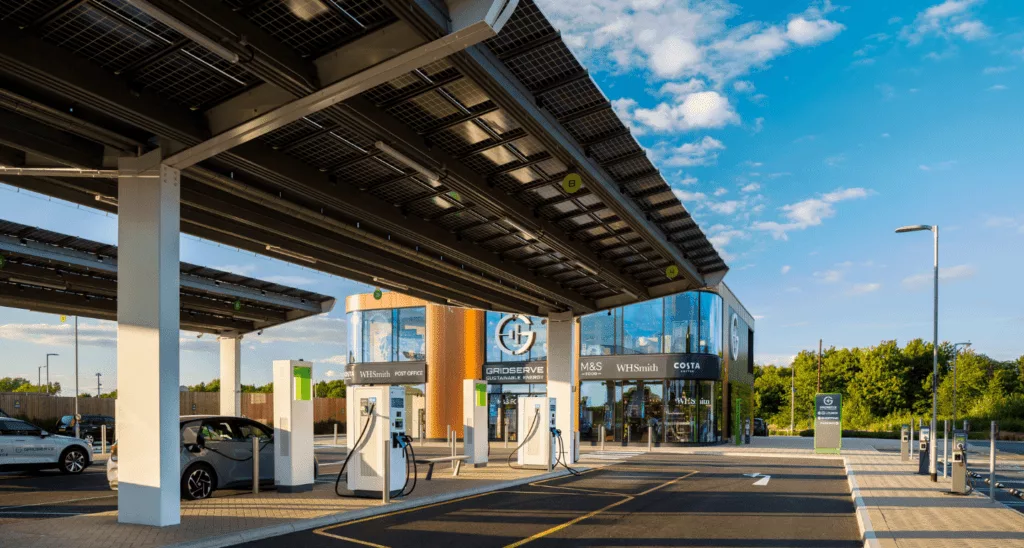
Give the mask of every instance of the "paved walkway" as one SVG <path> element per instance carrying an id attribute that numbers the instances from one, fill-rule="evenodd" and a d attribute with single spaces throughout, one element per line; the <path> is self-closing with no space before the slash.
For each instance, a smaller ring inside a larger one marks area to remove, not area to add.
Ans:
<path id="1" fill-rule="evenodd" d="M 968 496 L 946 495 L 950 488 L 950 480 L 939 477 L 939 483 L 932 483 L 927 476 L 917 474 L 917 463 L 901 463 L 898 453 L 889 451 L 894 445 L 898 450 L 898 440 L 843 439 L 843 455 L 866 546 L 874 547 L 923 548 L 995 548 L 1024 547 L 1024 515 L 978 493 Z M 754 438 L 751 445 L 692 448 L 663 448 L 656 451 L 692 454 L 717 454 L 759 456 L 771 455 L 795 458 L 837 458 L 833 455 L 814 455 L 812 438 L 774 437 L 770 438 Z M 978 487 L 987 494 L 987 487 Z"/>

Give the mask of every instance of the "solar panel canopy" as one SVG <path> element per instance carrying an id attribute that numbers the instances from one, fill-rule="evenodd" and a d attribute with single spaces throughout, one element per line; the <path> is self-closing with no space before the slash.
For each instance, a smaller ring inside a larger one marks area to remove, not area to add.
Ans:
<path id="1" fill-rule="evenodd" d="M 429 62 L 327 108 L 312 113 L 182 171 L 181 224 L 183 232 L 436 302 L 529 313 L 569 310 L 584 313 L 720 282 L 728 267 L 590 76 L 532 0 L 521 0 L 497 35 L 459 52 Z M 443 2 L 428 0 L 29 0 L 0 2 L 0 165 L 67 165 L 95 169 L 116 167 L 116 156 L 139 154 L 160 146 L 172 152 L 196 145 L 259 114 L 446 35 L 449 15 Z M 112 212 L 116 211 L 116 178 L 4 177 L 6 183 Z M 171 14 L 173 25 L 150 16 L 142 4 Z M 204 48 L 207 39 L 230 54 Z"/>

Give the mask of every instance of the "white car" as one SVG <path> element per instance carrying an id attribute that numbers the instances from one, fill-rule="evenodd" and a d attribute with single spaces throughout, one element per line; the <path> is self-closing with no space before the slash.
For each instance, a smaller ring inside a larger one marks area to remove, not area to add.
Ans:
<path id="1" fill-rule="evenodd" d="M 18 419 L 0 416 L 0 470 L 32 470 L 55 469 L 67 474 L 78 474 L 91 464 L 92 449 L 86 441 L 72 437 L 53 435 L 34 425 Z"/>

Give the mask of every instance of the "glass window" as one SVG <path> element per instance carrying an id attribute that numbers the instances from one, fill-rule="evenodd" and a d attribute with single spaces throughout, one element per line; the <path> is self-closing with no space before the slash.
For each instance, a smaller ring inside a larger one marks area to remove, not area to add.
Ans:
<path id="1" fill-rule="evenodd" d="M 8 420 L 4 421 L 0 421 L 0 428 L 4 435 L 21 436 L 37 436 L 41 434 L 41 429 L 28 423 L 18 420 Z"/>
<path id="2" fill-rule="evenodd" d="M 362 333 L 363 361 L 369 363 L 394 361 L 392 351 L 393 322 L 392 318 L 394 310 L 388 309 L 386 310 L 371 310 L 363 311 Z"/>
<path id="3" fill-rule="evenodd" d="M 362 350 L 362 311 L 353 311 L 348 314 L 348 363 L 359 363 L 363 361 Z"/>
<path id="4" fill-rule="evenodd" d="M 698 292 L 688 292 L 665 297 L 665 351 L 673 353 L 688 353 L 697 351 L 697 334 L 699 326 L 699 311 L 700 301 Z"/>
<path id="5" fill-rule="evenodd" d="M 235 421 L 235 426 L 240 437 L 245 440 L 250 440 L 254 437 L 256 437 L 262 441 L 271 441 L 272 435 L 266 427 L 255 423 L 244 421 Z"/>
<path id="6" fill-rule="evenodd" d="M 613 420 L 614 416 L 612 407 L 615 401 L 615 392 L 614 381 L 585 381 L 580 383 L 580 401 L 579 408 L 580 412 L 579 427 L 581 440 L 600 442 L 601 428 L 603 425 L 606 439 L 611 439 L 614 434 Z"/>
<path id="7" fill-rule="evenodd" d="M 421 361 L 426 359 L 425 354 L 425 308 L 421 307 L 398 309 L 398 361 Z"/>
<path id="8" fill-rule="evenodd" d="M 658 353 L 662 352 L 663 312 L 664 303 L 662 299 L 656 299 L 626 306 L 621 309 L 622 318 L 622 343 L 621 354 L 647 354 Z"/>
<path id="9" fill-rule="evenodd" d="M 722 310 L 723 306 L 721 297 L 715 293 L 705 292 L 700 292 L 701 320 L 700 325 L 698 347 L 697 351 L 703 353 L 722 355 Z"/>
<path id="10" fill-rule="evenodd" d="M 581 354 L 586 356 L 617 354 L 616 335 L 615 327 L 618 309 L 582 316 L 581 321 Z"/>
<path id="11" fill-rule="evenodd" d="M 240 439 L 237 432 L 233 429 L 229 421 L 203 421 L 200 431 L 206 442 L 229 441 L 237 441 Z"/>

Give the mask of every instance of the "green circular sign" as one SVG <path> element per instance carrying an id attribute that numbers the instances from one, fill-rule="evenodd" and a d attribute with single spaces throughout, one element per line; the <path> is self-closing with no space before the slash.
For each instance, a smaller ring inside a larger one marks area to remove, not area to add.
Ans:
<path id="1" fill-rule="evenodd" d="M 375 300 L 380 300 L 382 297 L 383 293 L 381 289 L 377 288 L 373 293 L 373 296 Z"/>
<path id="2" fill-rule="evenodd" d="M 242 308 L 242 303 L 241 301 L 236 299 L 233 304 L 233 309 L 236 311 L 240 311 Z"/>
<path id="3" fill-rule="evenodd" d="M 573 194 L 579 191 L 583 185 L 582 177 L 577 173 L 569 173 L 563 178 L 562 185 L 563 189 L 566 193 Z"/>
<path id="4" fill-rule="evenodd" d="M 666 269 L 665 273 L 668 279 L 672 279 L 676 278 L 679 273 L 679 269 L 677 265 L 669 265 Z"/>

